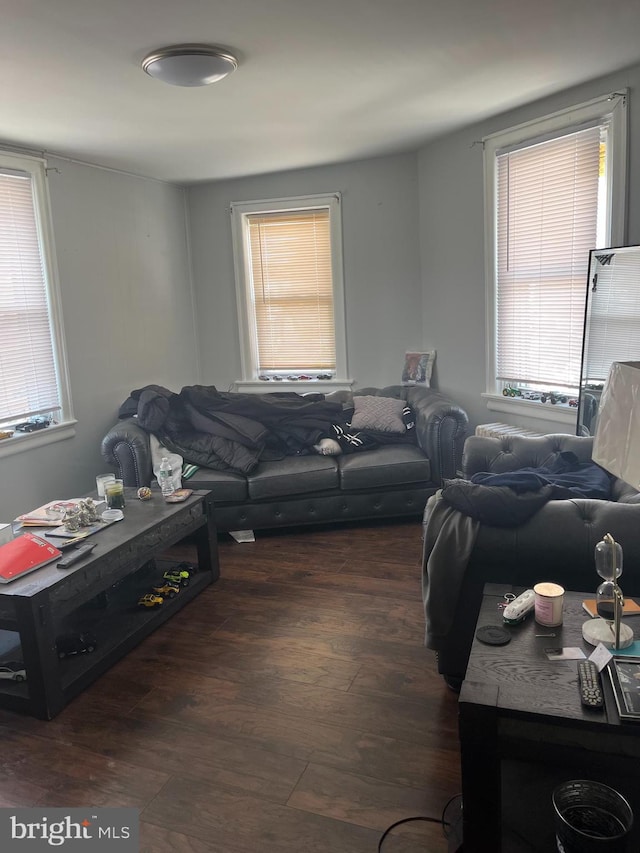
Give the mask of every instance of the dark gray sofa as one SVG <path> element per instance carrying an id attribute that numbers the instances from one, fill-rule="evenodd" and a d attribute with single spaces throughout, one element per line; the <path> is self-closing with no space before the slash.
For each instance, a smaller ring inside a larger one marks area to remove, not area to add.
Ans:
<path id="1" fill-rule="evenodd" d="M 216 510 L 216 525 L 220 531 L 246 530 L 378 518 L 421 516 L 427 499 L 446 478 L 454 477 L 459 467 L 469 422 L 466 413 L 445 396 L 432 389 L 419 386 L 390 386 L 383 388 L 364 388 L 353 393 L 404 399 L 415 411 L 417 444 L 389 445 L 338 456 L 309 455 L 289 456 L 277 461 L 263 461 L 248 475 L 202 467 L 183 486 L 213 491 Z M 149 485 L 153 478 L 149 436 L 132 417 L 115 423 L 102 440 L 102 454 L 106 463 L 129 486 Z M 327 400 L 349 402 L 351 392 L 339 391 L 325 396 Z"/>
<path id="2" fill-rule="evenodd" d="M 514 527 L 480 525 L 466 567 L 450 630 L 444 641 L 437 644 L 438 668 L 451 686 L 458 686 L 465 673 L 484 586 L 488 581 L 503 584 L 506 592 L 514 588 L 529 588 L 539 581 L 555 581 L 570 590 L 594 593 L 601 580 L 595 570 L 594 548 L 606 533 L 610 533 L 623 547 L 623 574 L 620 581 L 623 592 L 630 596 L 640 596 L 640 493 L 622 481 L 613 479 L 611 501 L 579 498 L 549 501 L 524 523 Z M 555 434 L 537 438 L 517 436 L 494 438 L 471 436 L 465 441 L 461 473 L 467 479 L 480 472 L 502 473 L 528 467 L 539 468 L 554 463 L 562 451 L 573 451 L 581 462 L 591 461 L 592 438 Z M 435 564 L 433 576 L 440 583 L 446 583 L 451 566 L 441 568 Z M 425 533 L 436 501 L 443 500 L 437 494 L 424 514 Z M 424 539 L 423 572 L 427 569 L 430 552 Z M 435 530 L 430 530 L 429 541 L 433 542 Z"/>

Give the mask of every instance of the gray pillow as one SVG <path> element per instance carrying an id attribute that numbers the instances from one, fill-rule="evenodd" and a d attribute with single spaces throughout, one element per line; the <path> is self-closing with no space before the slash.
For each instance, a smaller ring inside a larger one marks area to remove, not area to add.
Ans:
<path id="1" fill-rule="evenodd" d="M 401 399 L 362 395 L 353 396 L 354 412 L 350 427 L 355 430 L 371 430 L 394 433 L 405 433 L 406 429 L 402 416 L 406 403 Z"/>

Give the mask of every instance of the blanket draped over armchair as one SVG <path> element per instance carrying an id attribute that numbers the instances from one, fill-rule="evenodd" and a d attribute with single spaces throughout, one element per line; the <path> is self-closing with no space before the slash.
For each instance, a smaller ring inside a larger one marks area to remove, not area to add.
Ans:
<path id="1" fill-rule="evenodd" d="M 573 452 L 561 452 L 554 461 L 545 466 L 524 468 L 504 473 L 478 472 L 469 479 L 451 479 L 428 500 L 424 516 L 424 542 L 422 592 L 425 615 L 425 646 L 438 651 L 446 641 L 452 626 L 467 565 L 481 524 L 497 527 L 517 527 L 524 523 L 549 501 L 582 498 L 608 500 L 611 496 L 612 477 L 594 462 L 580 462 Z"/>

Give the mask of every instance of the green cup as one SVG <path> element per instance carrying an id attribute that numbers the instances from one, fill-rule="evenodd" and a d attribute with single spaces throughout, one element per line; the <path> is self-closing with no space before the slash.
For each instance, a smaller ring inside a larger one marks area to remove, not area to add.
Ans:
<path id="1" fill-rule="evenodd" d="M 124 490 L 123 479 L 116 479 L 105 484 L 105 495 L 107 506 L 111 509 L 123 509 L 125 506 Z"/>

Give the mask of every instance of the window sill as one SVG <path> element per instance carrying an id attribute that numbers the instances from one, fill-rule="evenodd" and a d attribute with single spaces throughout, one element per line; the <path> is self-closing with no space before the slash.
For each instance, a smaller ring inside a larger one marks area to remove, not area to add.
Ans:
<path id="1" fill-rule="evenodd" d="M 555 404 L 524 400 L 506 397 L 497 394 L 483 393 L 482 397 L 486 400 L 488 410 L 537 419 L 570 426 L 574 431 L 576 426 L 578 409 L 561 403 Z"/>
<path id="2" fill-rule="evenodd" d="M 0 440 L 0 459 L 19 453 L 32 450 L 42 446 L 55 443 L 75 436 L 75 425 L 78 421 L 74 420 L 59 424 L 55 424 L 32 433 L 15 433 L 9 438 Z"/>
<path id="3" fill-rule="evenodd" d="M 331 380 L 266 381 L 256 380 L 239 380 L 233 383 L 233 390 L 244 393 L 293 392 L 303 395 L 307 393 L 328 393 L 340 390 L 351 390 L 354 383 L 351 379 L 341 380 L 335 379 Z"/>

